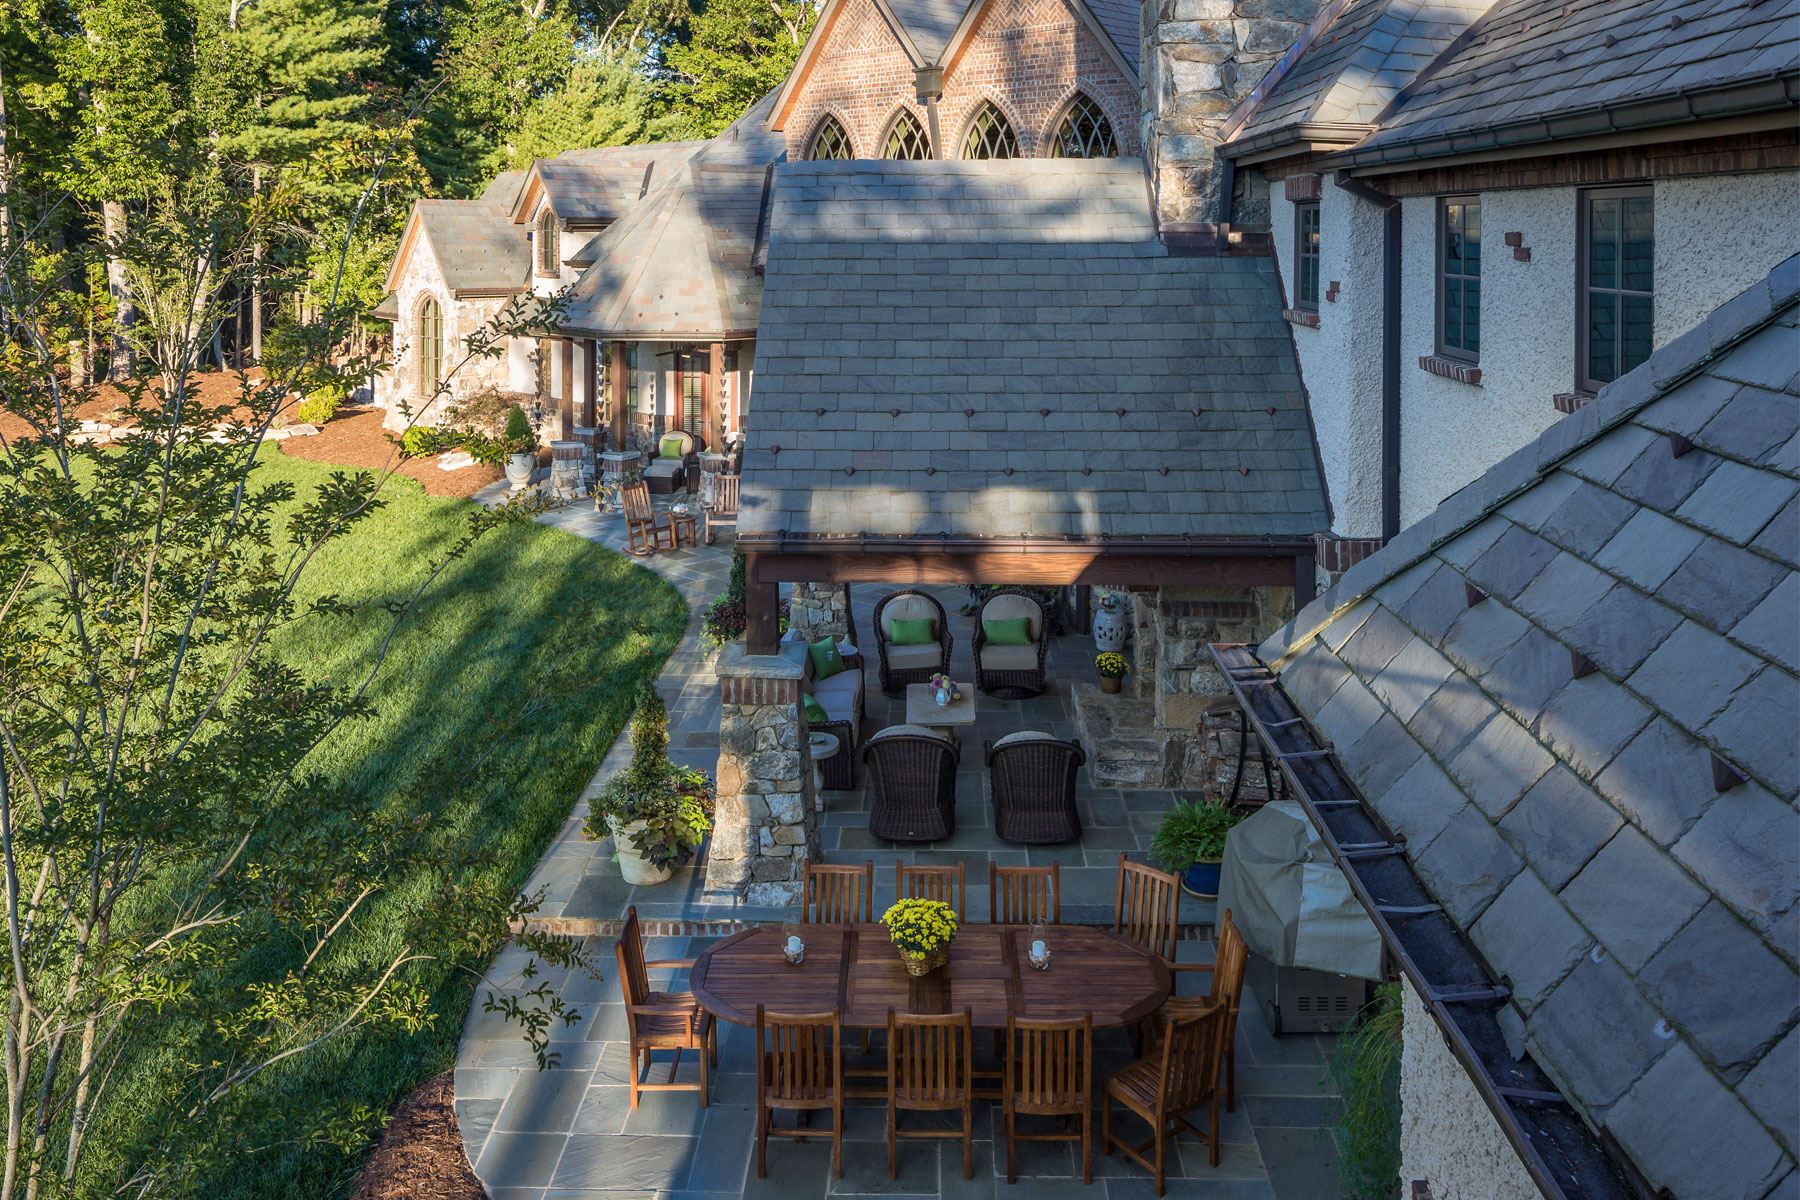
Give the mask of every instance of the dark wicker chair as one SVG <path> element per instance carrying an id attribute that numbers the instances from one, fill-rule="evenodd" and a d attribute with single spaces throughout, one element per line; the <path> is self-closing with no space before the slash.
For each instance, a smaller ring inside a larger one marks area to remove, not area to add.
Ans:
<path id="1" fill-rule="evenodd" d="M 978 689 L 1004 699 L 1022 699 L 1040 695 L 1045 689 L 1045 660 L 1050 638 L 1050 620 L 1039 600 L 1024 589 L 997 589 L 986 598 L 975 619 L 973 648 Z M 1031 643 L 1027 645 L 988 645 L 984 622 L 988 619 L 1014 619 L 1027 618 Z"/>
<path id="2" fill-rule="evenodd" d="M 1042 733 L 1020 732 L 984 745 L 984 762 L 990 773 L 997 836 L 1009 842 L 1038 844 L 1067 842 L 1080 837 L 1082 829 L 1075 798 L 1077 771 L 1087 760 L 1079 741 L 1063 741 Z"/>
<path id="3" fill-rule="evenodd" d="M 873 616 L 874 632 L 878 651 L 880 684 L 883 691 L 890 695 L 899 695 L 909 684 L 926 683 L 934 673 L 949 672 L 953 640 L 944 608 L 934 597 L 915 589 L 904 589 L 885 596 L 876 606 Z M 888 623 L 892 620 L 918 619 L 928 617 L 935 621 L 936 645 L 894 646 L 889 640 Z"/>
<path id="4" fill-rule="evenodd" d="M 902 725 L 887 728 L 869 738 L 861 753 L 872 775 L 873 801 L 868 824 L 872 835 L 889 841 L 930 842 L 944 839 L 955 833 L 955 777 L 960 755 L 959 745 L 920 726 Z"/>

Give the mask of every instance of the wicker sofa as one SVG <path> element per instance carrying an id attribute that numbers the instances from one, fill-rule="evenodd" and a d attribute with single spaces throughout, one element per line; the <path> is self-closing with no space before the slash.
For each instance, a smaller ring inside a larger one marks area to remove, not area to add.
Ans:
<path id="1" fill-rule="evenodd" d="M 1026 591 L 1015 589 L 1003 589 L 990 593 L 975 619 L 973 650 L 976 666 L 976 687 L 1003 699 L 1021 699 L 1040 695 L 1045 689 L 1045 658 L 1050 640 L 1049 621 L 1040 603 Z M 1025 645 L 998 645 L 987 643 L 986 621 L 1026 618 L 1030 643 Z"/>
<path id="2" fill-rule="evenodd" d="M 1079 740 L 1063 741 L 1043 732 L 1023 731 L 984 744 L 984 761 L 990 775 L 996 835 L 1007 842 L 1050 845 L 1079 839 L 1082 828 L 1075 797 L 1077 772 L 1087 759 Z"/>
<path id="3" fill-rule="evenodd" d="M 812 695 L 827 714 L 827 720 L 810 723 L 809 730 L 836 735 L 840 742 L 839 752 L 819 764 L 826 788 L 830 790 L 847 790 L 854 786 L 856 758 L 865 698 L 862 657 L 860 653 L 844 655 L 845 670 L 821 680 L 816 679 L 811 654 L 804 655 L 801 690 Z"/>
<path id="4" fill-rule="evenodd" d="M 927 682 L 934 673 L 949 673 L 953 638 L 944 608 L 933 596 L 914 589 L 904 589 L 885 596 L 876 606 L 873 617 L 879 662 L 880 687 L 888 695 L 898 695 L 910 684 Z M 892 623 L 897 620 L 931 619 L 936 640 L 922 645 L 895 645 L 892 641 Z"/>
<path id="5" fill-rule="evenodd" d="M 869 832 L 880 839 L 901 842 L 937 842 L 955 833 L 955 777 L 961 751 L 957 743 L 921 726 L 903 724 L 889 727 L 871 736 L 861 751 L 872 774 L 872 800 L 869 817 Z"/>

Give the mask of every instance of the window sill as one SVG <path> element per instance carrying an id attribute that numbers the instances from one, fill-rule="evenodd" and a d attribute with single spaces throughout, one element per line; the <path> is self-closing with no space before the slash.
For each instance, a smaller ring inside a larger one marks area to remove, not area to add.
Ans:
<path id="1" fill-rule="evenodd" d="M 1558 413 L 1571 414 L 1577 411 L 1595 398 L 1596 393 L 1588 391 L 1576 391 L 1567 393 L 1560 393 L 1553 396 L 1553 404 Z"/>
<path id="2" fill-rule="evenodd" d="M 1430 373 L 1465 384 L 1480 386 L 1482 377 L 1481 369 L 1477 364 L 1459 361 L 1435 355 L 1425 355 L 1418 358 L 1418 364 L 1421 369 Z"/>
<path id="3" fill-rule="evenodd" d="M 1320 324 L 1320 317 L 1317 312 L 1292 309 L 1285 309 L 1282 314 L 1289 323 L 1310 328 L 1318 328 Z"/>

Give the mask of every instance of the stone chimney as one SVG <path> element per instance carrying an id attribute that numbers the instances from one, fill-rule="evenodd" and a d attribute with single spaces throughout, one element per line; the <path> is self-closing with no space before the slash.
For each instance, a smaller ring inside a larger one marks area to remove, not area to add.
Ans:
<path id="1" fill-rule="evenodd" d="M 1321 8 L 1323 0 L 1144 0 L 1145 39 L 1140 75 L 1142 84 L 1143 140 L 1155 174 L 1160 219 L 1165 222 L 1218 221 L 1220 166 L 1215 153 L 1221 130 L 1231 112 L 1296 41 Z"/>

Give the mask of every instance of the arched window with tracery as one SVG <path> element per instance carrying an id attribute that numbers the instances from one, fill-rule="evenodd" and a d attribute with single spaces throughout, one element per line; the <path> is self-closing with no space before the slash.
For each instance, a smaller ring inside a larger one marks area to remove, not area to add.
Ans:
<path id="1" fill-rule="evenodd" d="M 891 123 L 882 143 L 882 157 L 886 159 L 919 161 L 928 160 L 933 157 L 930 140 L 920 121 L 911 110 L 902 108 Z"/>
<path id="2" fill-rule="evenodd" d="M 1012 159 L 1020 157 L 1017 137 L 1010 122 L 992 102 L 984 101 L 969 123 L 963 141 L 961 157 L 966 160 L 983 160 Z"/>
<path id="3" fill-rule="evenodd" d="M 420 361 L 420 395 L 427 397 L 433 396 L 442 380 L 443 362 L 443 322 L 441 309 L 434 297 L 427 295 L 420 306 L 418 338 Z"/>
<path id="4" fill-rule="evenodd" d="M 539 217 L 536 230 L 538 270 L 541 275 L 560 275 L 558 233 L 554 210 L 546 205 Z"/>
<path id="5" fill-rule="evenodd" d="M 1117 141 L 1110 121 L 1096 102 L 1086 94 L 1078 92 L 1068 105 L 1048 146 L 1048 156 L 1055 158 L 1095 158 L 1112 157 L 1118 154 Z"/>
<path id="6" fill-rule="evenodd" d="M 807 158 L 814 161 L 829 160 L 848 160 L 854 157 L 849 137 L 842 124 L 832 114 L 826 114 L 821 120 L 812 138 Z"/>

